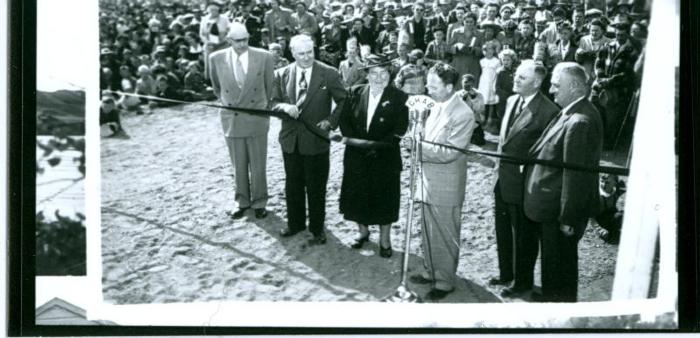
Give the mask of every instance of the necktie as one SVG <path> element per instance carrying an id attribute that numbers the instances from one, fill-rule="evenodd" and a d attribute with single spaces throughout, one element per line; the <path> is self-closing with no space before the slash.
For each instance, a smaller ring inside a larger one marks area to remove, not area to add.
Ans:
<path id="1" fill-rule="evenodd" d="M 509 118 L 506 131 L 506 137 L 509 133 L 511 128 L 514 123 L 515 120 L 520 114 L 524 108 L 524 98 L 520 97 L 517 104 L 516 103 L 516 108 L 509 117 Z"/>
<path id="2" fill-rule="evenodd" d="M 238 86 L 242 89 L 245 83 L 245 78 L 246 74 L 239 56 L 238 56 L 235 63 L 234 68 L 234 75 Z"/>
<path id="3" fill-rule="evenodd" d="M 300 78 L 298 85 L 299 92 L 298 92 L 296 105 L 299 106 L 304 102 L 306 96 L 307 90 L 308 85 L 306 79 L 306 74 L 305 70 L 302 70 Z"/>

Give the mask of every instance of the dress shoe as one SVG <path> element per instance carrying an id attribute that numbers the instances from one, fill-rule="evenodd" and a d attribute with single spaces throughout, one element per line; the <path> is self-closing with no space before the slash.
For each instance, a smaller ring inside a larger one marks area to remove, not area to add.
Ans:
<path id="1" fill-rule="evenodd" d="M 255 213 L 255 217 L 258 219 L 261 219 L 267 217 L 268 213 L 266 209 L 264 208 L 254 209 Z"/>
<path id="2" fill-rule="evenodd" d="M 310 240 L 309 241 L 309 245 L 320 245 L 325 244 L 327 240 L 324 232 L 320 232 L 322 233 L 316 235 L 315 233 L 314 237 Z"/>
<path id="3" fill-rule="evenodd" d="M 386 248 L 382 247 L 380 243 L 379 250 L 379 254 L 380 256 L 385 258 L 389 258 L 392 256 L 393 252 L 393 251 L 390 245 L 388 248 Z"/>
<path id="4" fill-rule="evenodd" d="M 232 213 L 229 213 L 230 218 L 234 219 L 234 220 L 242 218 L 244 215 L 244 213 L 250 208 L 239 208 L 238 210 Z"/>
<path id="5" fill-rule="evenodd" d="M 365 243 L 369 241 L 369 239 L 370 235 L 368 233 L 367 235 L 359 238 L 355 240 L 355 241 L 351 246 L 351 248 L 356 249 L 361 249 Z"/>
<path id="6" fill-rule="evenodd" d="M 303 229 L 293 230 L 292 230 L 288 228 L 285 228 L 280 231 L 280 235 L 283 237 L 289 237 L 293 236 L 298 233 L 304 230 Z"/>
<path id="7" fill-rule="evenodd" d="M 506 285 L 513 281 L 513 279 L 491 278 L 488 283 L 488 284 L 492 286 L 499 285 Z"/>
<path id="8" fill-rule="evenodd" d="M 420 274 L 410 275 L 409 280 L 410 282 L 416 284 L 429 284 L 433 282 L 429 279 L 427 279 Z"/>
<path id="9" fill-rule="evenodd" d="M 432 288 L 425 296 L 425 300 L 426 299 L 434 301 L 439 300 L 445 298 L 448 294 L 452 292 L 453 290 L 448 291 L 444 290 L 436 289 Z"/>
<path id="10" fill-rule="evenodd" d="M 543 294 L 535 292 L 534 291 L 531 295 L 531 301 L 540 303 L 547 302 Z"/>
<path id="11" fill-rule="evenodd" d="M 509 288 L 504 289 L 501 293 L 501 296 L 509 298 L 512 298 L 521 296 L 526 292 L 531 290 L 531 288 L 529 288 L 518 286 L 514 286 Z"/>

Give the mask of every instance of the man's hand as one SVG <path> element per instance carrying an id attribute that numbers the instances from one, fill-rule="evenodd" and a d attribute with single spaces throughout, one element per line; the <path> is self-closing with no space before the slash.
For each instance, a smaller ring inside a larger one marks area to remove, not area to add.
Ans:
<path id="1" fill-rule="evenodd" d="M 316 126 L 321 129 L 325 131 L 329 131 L 332 129 L 331 126 L 330 122 L 326 120 L 321 120 Z"/>
<path id="2" fill-rule="evenodd" d="M 574 235 L 574 228 L 571 226 L 563 224 L 560 225 L 560 230 L 566 237 L 570 237 Z"/>
<path id="3" fill-rule="evenodd" d="M 300 114 L 300 113 L 297 106 L 292 104 L 280 104 L 280 109 L 291 117 L 295 119 L 297 119 Z"/>

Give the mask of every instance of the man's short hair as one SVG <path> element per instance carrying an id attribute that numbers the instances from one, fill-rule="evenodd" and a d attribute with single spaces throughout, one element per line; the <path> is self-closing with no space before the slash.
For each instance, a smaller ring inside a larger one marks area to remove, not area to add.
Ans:
<path id="1" fill-rule="evenodd" d="M 304 34 L 299 34 L 292 37 L 289 44 L 290 48 L 290 50 L 293 50 L 302 44 L 309 43 L 313 46 L 314 42 L 312 38 L 308 35 Z"/>
<path id="2" fill-rule="evenodd" d="M 467 12 L 469 13 L 466 13 L 463 19 L 463 21 L 464 21 L 469 18 L 473 19 L 475 23 L 478 22 L 478 18 L 477 15 L 471 12 Z"/>
<path id="3" fill-rule="evenodd" d="M 590 26 L 597 26 L 604 30 L 605 30 L 605 26 L 601 20 L 596 18 L 597 19 L 593 19 L 590 23 Z"/>
<path id="4" fill-rule="evenodd" d="M 445 85 L 451 84 L 455 87 L 457 86 L 459 79 L 459 74 L 456 69 L 448 64 L 442 62 L 438 62 L 429 69 L 429 73 L 433 73 L 439 77 Z"/>
<path id="5" fill-rule="evenodd" d="M 276 43 L 269 43 L 268 46 L 268 50 L 273 50 L 277 49 L 282 50 L 282 46 L 280 44 Z"/>
<path id="6" fill-rule="evenodd" d="M 559 62 L 555 67 L 552 74 L 565 74 L 572 78 L 576 82 L 578 83 L 579 88 L 588 88 L 588 76 L 585 70 L 582 66 L 575 62 Z"/>
<path id="7" fill-rule="evenodd" d="M 467 73 L 463 75 L 462 76 L 462 80 L 461 78 L 462 83 L 468 82 L 473 83 L 475 83 L 476 79 L 476 78 L 473 74 Z"/>
<path id="8" fill-rule="evenodd" d="M 519 67 L 525 66 L 528 67 L 532 67 L 533 71 L 533 72 L 538 79 L 538 80 L 543 81 L 547 75 L 547 70 L 545 66 L 540 62 L 537 62 L 531 59 L 527 59 L 522 61 Z"/>

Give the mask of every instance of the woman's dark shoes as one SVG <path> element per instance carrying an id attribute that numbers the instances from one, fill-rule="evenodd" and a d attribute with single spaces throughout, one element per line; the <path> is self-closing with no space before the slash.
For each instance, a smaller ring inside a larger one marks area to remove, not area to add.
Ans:
<path id="1" fill-rule="evenodd" d="M 385 258 L 389 258 L 392 256 L 393 252 L 393 251 L 390 245 L 388 248 L 385 248 L 380 245 L 379 248 L 379 254 L 380 256 Z"/>
<path id="2" fill-rule="evenodd" d="M 410 275 L 409 280 L 410 282 L 416 284 L 430 284 L 432 281 L 423 277 L 421 274 Z"/>
<path id="3" fill-rule="evenodd" d="M 439 300 L 445 298 L 448 294 L 452 292 L 453 290 L 448 291 L 444 290 L 436 289 L 432 289 L 426 294 L 425 299 L 426 299 L 434 301 Z"/>
<path id="4" fill-rule="evenodd" d="M 245 213 L 249 208 L 240 208 L 236 211 L 231 213 L 231 212 L 228 213 L 230 218 L 235 219 L 233 220 L 239 219 L 243 217 Z"/>
<path id="5" fill-rule="evenodd" d="M 257 219 L 261 219 L 266 217 L 268 214 L 267 210 L 264 208 L 258 208 L 260 209 L 255 209 L 255 216 Z"/>
<path id="6" fill-rule="evenodd" d="M 280 236 L 283 237 L 289 237 L 293 236 L 302 231 L 304 230 L 302 229 L 292 230 L 288 228 L 287 228 L 280 230 Z"/>
<path id="7" fill-rule="evenodd" d="M 368 233 L 367 235 L 359 238 L 355 240 L 355 241 L 351 246 L 351 248 L 356 249 L 361 249 L 365 243 L 369 241 L 369 239 L 370 235 Z"/>

